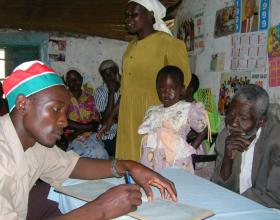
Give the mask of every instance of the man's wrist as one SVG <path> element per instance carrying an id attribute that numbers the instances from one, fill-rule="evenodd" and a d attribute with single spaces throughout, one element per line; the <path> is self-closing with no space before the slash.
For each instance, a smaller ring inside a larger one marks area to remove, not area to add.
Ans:
<path id="1" fill-rule="evenodd" d="M 123 176 L 124 175 L 121 175 L 117 168 L 117 164 L 119 161 L 115 159 L 113 159 L 111 163 L 111 171 L 113 176 L 117 178 L 119 178 Z"/>
<path id="2" fill-rule="evenodd" d="M 118 174 L 118 175 L 122 176 L 124 175 L 126 171 L 132 171 L 137 163 L 135 161 L 127 160 L 116 160 L 115 167 L 116 171 Z"/>

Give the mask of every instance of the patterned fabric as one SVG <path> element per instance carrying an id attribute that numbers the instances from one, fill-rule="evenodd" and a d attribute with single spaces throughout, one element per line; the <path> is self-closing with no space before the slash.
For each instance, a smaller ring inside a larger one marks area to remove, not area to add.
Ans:
<path id="1" fill-rule="evenodd" d="M 94 95 L 97 110 L 100 112 L 101 112 L 105 111 L 108 101 L 108 94 L 109 92 L 107 87 L 106 84 L 103 84 L 95 90 Z M 102 140 L 111 140 L 116 136 L 117 130 L 117 125 L 115 122 L 110 129 L 102 136 Z M 114 103 L 116 103 L 118 101 L 120 94 L 121 93 L 117 92 L 114 95 Z M 99 129 L 101 127 L 100 125 Z"/>
<path id="2" fill-rule="evenodd" d="M 82 89 L 82 93 L 78 100 L 72 94 L 71 96 L 70 103 L 67 110 L 67 115 L 69 119 L 84 124 L 93 121 L 100 121 L 100 115 L 95 105 L 95 101 L 93 96 L 83 90 Z"/>
<path id="3" fill-rule="evenodd" d="M 169 107 L 165 108 L 161 105 L 152 107 L 148 109 L 145 115 L 144 121 L 140 126 L 137 133 L 144 135 L 142 139 L 142 152 L 141 162 L 145 165 L 153 169 L 156 169 L 170 167 L 181 167 L 193 173 L 194 172 L 193 168 L 191 155 L 196 153 L 196 150 L 186 142 L 186 137 L 192 128 L 197 132 L 202 132 L 207 126 L 207 120 L 204 113 L 204 105 L 201 103 L 190 103 L 183 101 L 179 101 L 179 102 Z"/>
<path id="4" fill-rule="evenodd" d="M 15 68 L 11 75 L 6 78 L 3 83 L 3 90 L 8 102 L 9 108 L 10 113 L 15 106 L 16 99 L 19 94 L 24 94 L 25 96 L 29 96 L 45 89 L 57 85 L 64 85 L 62 78 L 50 68 L 43 63 L 39 61 L 29 61 L 22 64 Z"/>
<path id="5" fill-rule="evenodd" d="M 72 94 L 71 96 L 70 103 L 67 110 L 67 117 L 71 120 L 80 123 L 84 124 L 88 123 L 92 121 L 100 121 L 100 115 L 96 108 L 94 98 L 93 96 L 82 90 L 82 95 L 77 100 Z M 79 154 L 80 156 L 87 157 L 102 159 L 108 159 L 108 154 L 104 148 L 104 145 L 102 141 L 96 139 L 95 133 L 91 132 L 85 132 L 79 136 L 68 145 L 67 151 L 72 150 Z M 66 131 L 66 135 L 68 135 L 70 131 Z"/>

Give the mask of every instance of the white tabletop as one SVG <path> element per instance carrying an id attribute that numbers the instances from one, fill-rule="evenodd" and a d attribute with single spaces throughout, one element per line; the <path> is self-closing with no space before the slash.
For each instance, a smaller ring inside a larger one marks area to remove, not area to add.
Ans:
<path id="1" fill-rule="evenodd" d="M 181 169 L 170 168 L 159 171 L 161 174 L 174 182 L 178 193 L 178 201 L 189 205 L 209 209 L 215 212 L 215 216 L 208 218 L 215 220 L 244 220 L 252 219 L 257 220 L 280 220 L 280 213 L 272 209 L 267 208 L 236 193 L 230 191 L 207 180 L 189 173 Z M 59 202 L 59 207 L 63 213 L 70 211 L 83 205 L 86 202 L 61 194 L 51 192 L 48 197 Z M 123 183 L 124 179 L 116 179 L 110 178 L 110 179 L 105 180 L 114 184 L 118 184 Z M 67 180 L 64 185 L 70 185 L 81 182 L 81 180 Z M 132 219 L 131 217 L 125 216 L 117 219 L 119 220 Z M 153 190 L 156 195 L 160 195 L 158 190 Z"/>

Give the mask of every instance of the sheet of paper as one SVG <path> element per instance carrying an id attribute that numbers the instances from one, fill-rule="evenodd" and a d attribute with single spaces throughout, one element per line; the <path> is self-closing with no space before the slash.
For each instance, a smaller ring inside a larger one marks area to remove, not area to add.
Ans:
<path id="1" fill-rule="evenodd" d="M 55 188 L 55 190 L 62 193 L 88 202 L 93 200 L 106 191 L 114 186 L 116 186 L 112 184 L 101 180 L 90 180 L 92 181 L 88 181 L 73 185 L 66 186 L 62 186 L 57 188 Z"/>

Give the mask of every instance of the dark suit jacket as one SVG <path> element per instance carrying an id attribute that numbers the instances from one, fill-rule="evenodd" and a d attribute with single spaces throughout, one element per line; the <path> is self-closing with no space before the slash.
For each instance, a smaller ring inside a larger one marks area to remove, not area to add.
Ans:
<path id="1" fill-rule="evenodd" d="M 270 121 L 266 122 L 262 129 L 260 136 L 255 146 L 252 170 L 252 187 L 246 190 L 242 195 L 247 197 L 268 207 L 280 208 L 280 123 Z M 225 146 L 225 140 L 228 135 L 227 130 L 225 129 L 218 135 L 216 143 L 217 160 L 212 180 L 220 185 L 238 193 L 239 193 L 239 179 L 241 163 L 241 153 L 238 154 L 233 163 L 232 173 L 227 181 L 223 181 L 220 175 L 220 171 L 223 159 Z"/>

